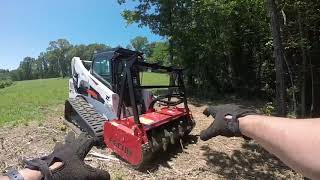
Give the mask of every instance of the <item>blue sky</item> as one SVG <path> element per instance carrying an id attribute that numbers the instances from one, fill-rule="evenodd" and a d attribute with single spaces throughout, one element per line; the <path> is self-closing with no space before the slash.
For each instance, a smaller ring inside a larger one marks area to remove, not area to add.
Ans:
<path id="1" fill-rule="evenodd" d="M 140 28 L 136 25 L 131 25 L 127 26 L 120 14 L 124 9 L 133 7 L 132 3 L 128 5 L 119 5 L 116 0 L 55 0 L 51 1 L 47 0 L 0 0 L 0 69 L 15 69 L 19 66 L 19 62 L 26 56 L 37 57 L 41 51 L 45 51 L 48 46 L 49 41 L 55 40 L 59 38 L 63 38 L 67 39 L 73 44 L 103 43 L 112 46 L 125 46 L 129 44 L 130 40 L 136 36 L 144 36 L 148 37 L 149 41 L 155 41 L 163 39 L 156 35 L 152 34 L 148 28 Z"/>

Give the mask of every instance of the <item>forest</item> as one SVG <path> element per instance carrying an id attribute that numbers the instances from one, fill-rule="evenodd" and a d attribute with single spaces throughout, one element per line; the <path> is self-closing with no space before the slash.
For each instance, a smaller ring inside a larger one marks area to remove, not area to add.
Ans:
<path id="1" fill-rule="evenodd" d="M 285 116 L 289 113 L 299 117 L 320 117 L 320 111 L 320 42 L 320 3 L 316 0 L 228 0 L 143 0 L 135 1 L 136 6 L 121 12 L 128 25 L 135 23 L 142 27 L 146 26 L 154 33 L 163 37 L 163 42 L 148 42 L 147 37 L 137 37 L 133 38 L 127 48 L 143 52 L 148 62 L 158 62 L 164 65 L 172 65 L 186 68 L 185 79 L 189 92 L 193 96 L 208 98 L 215 96 L 226 96 L 233 94 L 243 98 L 259 98 L 269 102 L 273 102 L 279 116 Z M 12 81 L 70 76 L 70 61 L 75 55 L 83 59 L 91 59 L 93 53 L 110 49 L 112 48 L 105 44 L 74 45 L 64 38 L 49 42 L 48 48 L 37 57 L 25 57 L 16 70 L 0 70 L 1 79 L 11 79 Z M 125 7 L 129 0 L 118 0 L 118 4 Z"/>

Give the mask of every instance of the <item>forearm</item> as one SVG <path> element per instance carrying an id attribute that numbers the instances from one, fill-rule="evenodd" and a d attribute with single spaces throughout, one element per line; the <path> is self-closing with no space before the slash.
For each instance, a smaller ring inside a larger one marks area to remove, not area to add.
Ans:
<path id="1" fill-rule="evenodd" d="M 320 124 L 320 119 L 310 119 L 302 120 L 282 118 L 254 115 L 250 115 L 239 119 L 240 130 L 243 134 L 254 139 L 266 149 L 275 155 L 293 169 L 311 178 L 320 179 L 320 154 L 316 151 L 320 149 L 320 138 L 319 134 Z"/>
<path id="2" fill-rule="evenodd" d="M 38 180 L 42 179 L 42 175 L 40 171 L 35 170 L 31 170 L 26 168 L 27 169 L 23 169 L 18 172 L 23 176 L 25 180 Z M 58 168 L 63 164 L 60 162 L 56 162 L 49 167 L 51 171 L 52 170 Z M 0 176 L 0 180 L 9 180 L 8 176 Z"/>
<path id="3" fill-rule="evenodd" d="M 23 176 L 25 180 L 40 180 L 42 177 L 41 172 L 36 170 L 24 169 L 20 170 L 19 173 Z M 0 180 L 8 180 L 10 179 L 6 176 L 0 176 Z"/>

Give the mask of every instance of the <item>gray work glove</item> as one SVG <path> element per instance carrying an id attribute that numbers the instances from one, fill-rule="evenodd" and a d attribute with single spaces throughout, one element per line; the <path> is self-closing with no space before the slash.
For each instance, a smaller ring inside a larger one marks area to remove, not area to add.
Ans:
<path id="1" fill-rule="evenodd" d="M 204 114 L 208 117 L 211 115 L 215 120 L 214 121 L 208 128 L 200 132 L 200 139 L 204 141 L 206 141 L 210 139 L 219 135 L 225 136 L 228 137 L 232 137 L 236 136 L 239 137 L 243 136 L 240 131 L 238 118 L 248 115 L 256 114 L 253 110 L 247 109 L 242 107 L 238 105 L 226 104 L 228 105 L 212 106 L 210 107 L 205 109 L 203 113 Z M 226 117 L 230 117 L 231 118 L 226 118 Z"/>
<path id="2" fill-rule="evenodd" d="M 55 147 L 53 152 L 47 156 L 29 161 L 25 161 L 27 168 L 41 171 L 42 175 L 43 175 L 45 180 L 69 180 L 73 179 L 82 180 L 109 180 L 110 176 L 108 172 L 103 170 L 97 169 L 85 164 L 84 159 L 93 146 L 95 142 L 94 138 L 90 137 L 84 133 L 80 134 L 78 138 L 75 138 L 75 134 L 73 132 L 69 132 L 65 139 L 65 144 L 57 143 Z M 54 170 L 50 171 L 49 166 L 55 162 L 62 162 L 63 164 L 62 166 Z"/>

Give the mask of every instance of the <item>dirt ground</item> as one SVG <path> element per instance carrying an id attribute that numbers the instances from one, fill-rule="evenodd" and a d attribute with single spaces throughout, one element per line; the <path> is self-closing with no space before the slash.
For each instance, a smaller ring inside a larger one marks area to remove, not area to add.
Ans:
<path id="1" fill-rule="evenodd" d="M 206 142 L 199 140 L 199 134 L 201 130 L 205 128 L 212 122 L 212 118 L 206 118 L 202 113 L 205 107 L 204 105 L 195 103 L 190 103 L 190 108 L 197 123 L 196 127 L 185 141 L 183 151 L 180 146 L 171 147 L 168 153 L 159 153 L 157 157 L 150 163 L 145 171 L 138 171 L 133 169 L 123 161 L 119 160 L 100 160 L 90 155 L 87 156 L 86 161 L 90 165 L 108 170 L 111 175 L 112 179 L 169 179 L 234 179 L 304 179 L 301 175 L 296 173 L 285 165 L 272 155 L 264 150 L 258 145 L 252 141 L 247 142 L 240 138 L 230 138 L 218 137 Z M 0 168 L 2 172 L 14 167 L 22 168 L 22 159 L 27 158 L 31 158 L 44 155 L 51 152 L 55 142 L 63 140 L 65 135 L 70 129 L 64 125 L 62 115 L 64 107 L 62 105 L 55 108 L 52 112 L 48 113 L 47 118 L 42 123 L 36 122 L 26 123 L 16 127 L 12 127 L 8 126 L 0 128 Z M 93 148 L 90 152 L 97 152 L 114 157 L 111 152 L 101 149 Z"/>

